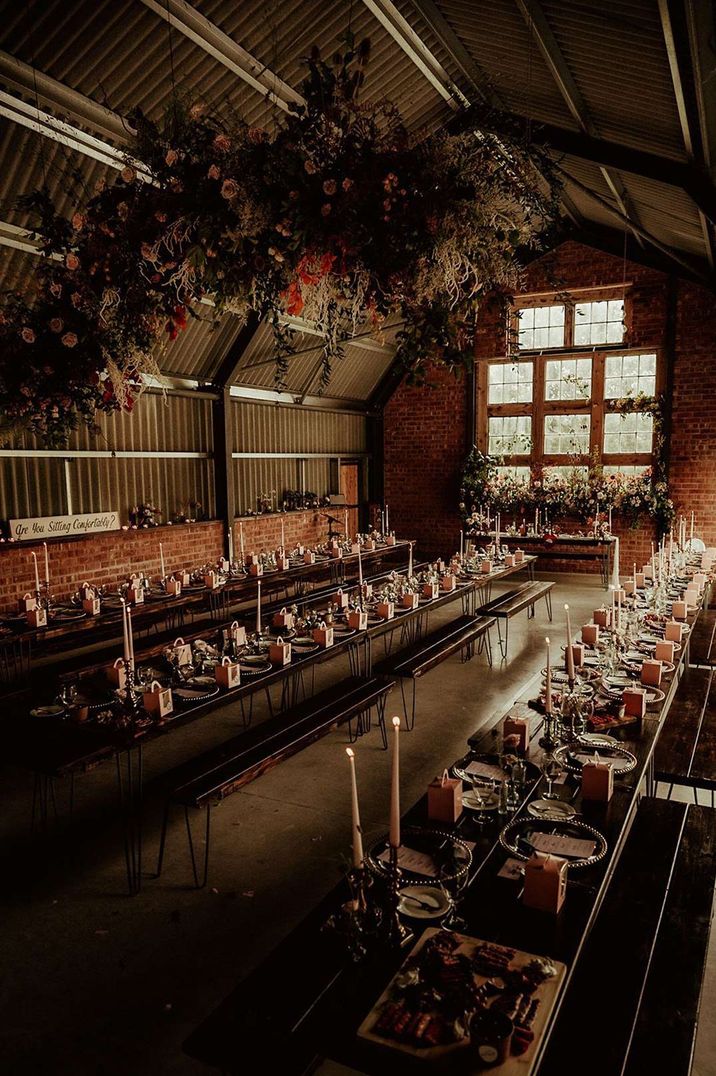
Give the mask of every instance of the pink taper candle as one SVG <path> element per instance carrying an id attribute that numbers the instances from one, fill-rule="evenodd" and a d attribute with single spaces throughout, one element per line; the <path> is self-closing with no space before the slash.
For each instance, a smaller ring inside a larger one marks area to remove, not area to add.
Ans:
<path id="1" fill-rule="evenodd" d="M 392 847 L 398 849 L 401 843 L 400 824 L 400 787 L 399 764 L 399 744 L 400 718 L 396 716 L 392 720 L 394 733 L 393 744 L 390 813 L 390 819 L 389 842 Z"/>
<path id="2" fill-rule="evenodd" d="M 569 609 L 569 605 L 565 604 L 564 608 L 566 613 L 567 635 L 566 658 L 566 668 L 569 681 L 575 681 L 574 658 L 572 648 L 572 633 Z"/>
<path id="3" fill-rule="evenodd" d="M 349 760 L 351 776 L 352 820 L 352 835 L 353 863 L 354 867 L 359 868 L 363 866 L 364 859 L 359 810 L 358 795 L 355 762 L 355 753 L 350 747 L 345 750 Z"/>

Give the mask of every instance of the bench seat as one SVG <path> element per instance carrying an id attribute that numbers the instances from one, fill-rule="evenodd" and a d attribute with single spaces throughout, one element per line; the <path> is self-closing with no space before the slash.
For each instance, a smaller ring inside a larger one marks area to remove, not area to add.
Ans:
<path id="1" fill-rule="evenodd" d="M 385 659 L 375 667 L 375 672 L 397 678 L 401 681 L 401 691 L 408 730 L 413 728 L 415 717 L 415 681 L 457 652 L 464 651 L 466 661 L 474 655 L 476 643 L 480 652 L 484 648 L 490 665 L 492 664 L 490 630 L 495 624 L 495 617 L 479 615 L 463 615 L 419 639 L 400 652 Z M 406 678 L 412 680 L 412 708 L 408 710 L 403 683 Z"/>
<path id="2" fill-rule="evenodd" d="M 567 1076 L 575 1071 L 575 1058 L 581 1076 L 602 1076 L 613 1073 L 669 1072 L 669 1076 L 685 1076 L 689 1072 L 693 1039 L 698 1019 L 699 996 L 708 945 L 713 890 L 716 879 L 716 813 L 712 809 L 659 799 L 643 798 L 593 926 L 577 962 L 545 1050 L 539 1070 L 552 1076 Z"/>
<path id="3" fill-rule="evenodd" d="M 502 657 L 506 660 L 507 656 L 509 633 L 509 622 L 511 618 L 527 609 L 529 618 L 534 617 L 534 606 L 539 599 L 544 598 L 547 608 L 549 620 L 552 620 L 551 592 L 555 585 L 555 581 L 529 581 L 514 589 L 500 595 L 482 606 L 478 611 L 484 615 L 494 616 L 497 620 L 498 635 Z M 504 620 L 504 639 L 501 624 Z"/>
<path id="4" fill-rule="evenodd" d="M 178 806 L 184 809 L 195 885 L 200 886 L 207 884 L 211 807 L 262 775 L 279 762 L 301 750 L 340 724 L 358 719 L 355 737 L 370 728 L 370 720 L 363 720 L 373 707 L 377 708 L 383 746 L 387 747 L 384 714 L 386 698 L 395 681 L 381 677 L 349 677 L 336 685 L 252 729 L 242 733 L 182 765 L 167 775 L 169 789 L 162 828 L 157 876 L 161 875 L 170 807 Z M 203 881 L 199 882 L 188 812 L 190 808 L 206 809 L 206 841 Z"/>

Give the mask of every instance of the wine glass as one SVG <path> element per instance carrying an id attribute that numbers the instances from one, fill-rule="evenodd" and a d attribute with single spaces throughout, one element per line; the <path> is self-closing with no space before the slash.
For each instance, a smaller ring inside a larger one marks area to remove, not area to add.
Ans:
<path id="1" fill-rule="evenodd" d="M 452 866 L 445 871 L 441 871 L 438 877 L 439 885 L 449 904 L 449 910 L 442 920 L 441 928 L 447 931 L 460 931 L 466 929 L 466 920 L 457 912 L 457 908 L 467 884 L 468 878 L 468 864 L 461 867 Z"/>
<path id="2" fill-rule="evenodd" d="M 494 779 L 474 774 L 471 783 L 473 795 L 476 803 L 477 809 L 475 816 L 475 821 L 481 825 L 486 823 L 489 819 L 488 806 L 493 798 L 495 793 L 496 783 Z"/>
<path id="3" fill-rule="evenodd" d="M 558 794 L 553 791 L 553 783 L 560 775 L 563 769 L 562 764 L 553 752 L 546 752 L 542 760 L 541 767 L 541 771 L 547 782 L 547 791 L 542 794 L 543 799 L 551 800 L 560 798 Z"/>

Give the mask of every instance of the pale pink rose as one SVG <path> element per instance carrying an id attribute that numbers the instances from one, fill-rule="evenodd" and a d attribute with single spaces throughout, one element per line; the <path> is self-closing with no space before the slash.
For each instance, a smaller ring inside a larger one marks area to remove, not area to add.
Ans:
<path id="1" fill-rule="evenodd" d="M 63 321 L 60 317 L 55 317 L 50 320 L 49 326 L 52 332 L 57 333 L 63 332 L 64 325 Z"/>
<path id="2" fill-rule="evenodd" d="M 354 184 L 353 180 L 349 178 L 345 178 L 342 182 L 341 186 L 345 192 L 349 191 Z"/>
<path id="3" fill-rule="evenodd" d="M 76 334 L 72 332 L 67 332 L 62 336 L 61 340 L 64 346 L 71 348 L 75 346 L 78 342 L 78 338 Z"/>
<path id="4" fill-rule="evenodd" d="M 84 226 L 86 222 L 84 215 L 78 212 L 74 214 L 71 219 L 72 226 L 75 231 L 80 231 Z"/>
<path id="5" fill-rule="evenodd" d="M 239 187 L 235 180 L 231 179 L 225 179 L 222 185 L 221 192 L 222 197 L 229 201 L 239 193 Z"/>
<path id="6" fill-rule="evenodd" d="M 21 336 L 24 342 L 30 344 L 34 343 L 36 338 L 34 330 L 32 328 L 25 326 L 21 332 Z"/>
<path id="7" fill-rule="evenodd" d="M 193 120 L 197 120 L 203 115 L 205 110 L 205 106 L 201 103 L 196 103 L 191 107 L 190 112 L 190 116 Z"/>
<path id="8" fill-rule="evenodd" d="M 71 302 L 74 307 L 77 308 L 81 305 L 82 299 L 80 292 L 74 292 L 71 296 Z"/>
<path id="9" fill-rule="evenodd" d="M 167 219 L 167 214 L 162 211 L 156 211 L 154 215 L 156 220 L 161 223 L 165 223 Z"/>
<path id="10" fill-rule="evenodd" d="M 54 283 L 50 285 L 50 291 L 52 295 L 56 298 L 60 298 L 62 294 L 62 286 L 58 283 Z"/>
<path id="11" fill-rule="evenodd" d="M 178 158 L 178 154 L 175 149 L 170 148 L 167 152 L 165 158 L 165 162 L 167 166 L 171 167 L 177 162 Z"/>
<path id="12" fill-rule="evenodd" d="M 333 196 L 336 192 L 337 188 L 337 183 L 333 180 L 326 180 L 323 184 L 323 190 L 325 194 L 329 196 Z"/>
<path id="13" fill-rule="evenodd" d="M 70 252 L 66 255 L 65 262 L 67 268 L 72 271 L 78 269 L 80 264 L 79 258 L 75 254 Z"/>
<path id="14" fill-rule="evenodd" d="M 220 169 L 216 164 L 212 164 L 209 169 L 207 174 L 209 179 L 218 180 L 220 177 Z"/>
<path id="15" fill-rule="evenodd" d="M 312 160 L 309 159 L 305 161 L 304 166 L 305 170 L 309 175 L 313 175 L 317 172 L 317 168 Z"/>
<path id="16" fill-rule="evenodd" d="M 106 182 L 103 178 L 96 181 L 94 188 L 95 194 L 99 194 L 103 193 L 106 188 Z"/>
<path id="17" fill-rule="evenodd" d="M 221 152 L 227 152 L 231 147 L 231 139 L 226 135 L 221 133 L 216 135 L 213 141 L 213 145 L 215 149 Z"/>
<path id="18" fill-rule="evenodd" d="M 134 168 L 128 165 L 122 169 L 121 173 L 121 177 L 125 183 L 129 183 L 133 182 L 136 178 L 136 172 Z"/>

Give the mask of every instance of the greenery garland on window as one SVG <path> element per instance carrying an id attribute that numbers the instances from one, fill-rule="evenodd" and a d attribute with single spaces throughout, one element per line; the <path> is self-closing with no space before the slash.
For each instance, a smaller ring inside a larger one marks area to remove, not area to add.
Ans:
<path id="1" fill-rule="evenodd" d="M 653 518 L 661 533 L 668 530 L 675 516 L 674 504 L 670 497 L 666 474 L 664 417 L 665 401 L 663 396 L 647 396 L 641 393 L 614 401 L 614 410 L 620 414 L 647 413 L 653 415 L 653 466 L 643 474 L 633 475 L 619 474 L 605 475 L 601 464 L 595 460 L 585 477 L 576 467 L 566 478 L 546 478 L 541 481 L 522 480 L 510 473 L 500 474 L 498 468 L 504 464 L 502 458 L 485 454 L 473 447 L 463 467 L 459 509 L 468 530 L 484 506 L 521 519 L 539 509 L 555 524 L 564 519 L 575 519 L 592 524 L 596 514 L 608 512 L 610 508 L 633 528 L 637 528 L 645 515 Z"/>

